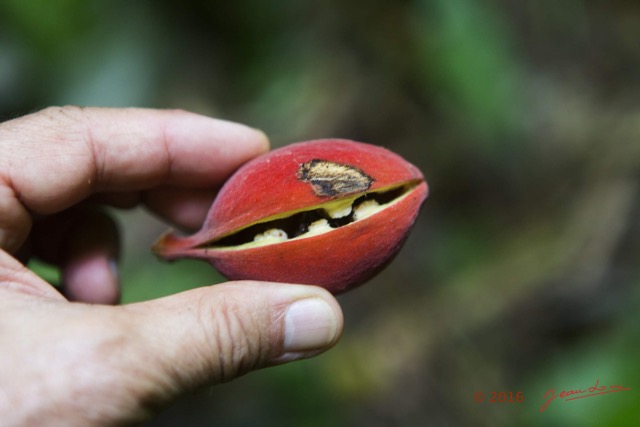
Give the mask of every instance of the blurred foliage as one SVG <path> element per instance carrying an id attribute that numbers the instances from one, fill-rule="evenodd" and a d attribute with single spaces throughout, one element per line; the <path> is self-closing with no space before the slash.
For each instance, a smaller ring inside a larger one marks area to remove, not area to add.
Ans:
<path id="1" fill-rule="evenodd" d="M 340 297 L 347 318 L 344 338 L 334 350 L 316 359 L 263 371 L 185 398 L 148 425 L 234 426 L 415 425 L 594 425 L 628 426 L 640 419 L 638 353 L 640 349 L 639 289 L 640 215 L 640 3 L 628 1 L 450 0 L 259 1 L 209 2 L 203 0 L 155 1 L 6 0 L 0 3 L 0 118 L 7 119 L 53 104 L 182 108 L 246 123 L 266 131 L 275 147 L 303 139 L 337 136 L 388 146 L 418 165 L 429 179 L 431 195 L 405 248 L 391 266 L 366 286 Z M 161 264 L 148 254 L 148 246 L 165 227 L 142 211 L 117 213 L 124 235 L 123 277 L 125 302 L 152 298 L 223 280 L 204 263 Z M 545 391 L 587 388 L 596 382 L 631 386 L 632 391 L 552 404 L 545 413 L 539 413 Z M 475 392 L 524 392 L 524 403 L 474 403 Z"/>

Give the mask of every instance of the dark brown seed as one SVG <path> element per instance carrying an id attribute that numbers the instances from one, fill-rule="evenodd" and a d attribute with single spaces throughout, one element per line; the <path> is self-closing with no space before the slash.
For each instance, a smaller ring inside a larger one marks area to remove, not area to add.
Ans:
<path id="1" fill-rule="evenodd" d="M 315 194 L 320 197 L 333 197 L 351 194 L 365 191 L 369 189 L 374 179 L 355 166 L 318 159 L 314 159 L 301 165 L 297 173 L 297 178 L 310 184 Z"/>

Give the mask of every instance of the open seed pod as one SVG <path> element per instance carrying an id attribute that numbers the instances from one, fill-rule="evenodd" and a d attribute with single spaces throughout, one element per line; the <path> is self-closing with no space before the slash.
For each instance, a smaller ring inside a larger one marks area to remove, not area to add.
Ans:
<path id="1" fill-rule="evenodd" d="M 245 164 L 222 187 L 210 210 L 201 230 L 190 237 L 180 237 L 169 231 L 153 245 L 153 251 L 163 259 L 171 260 L 184 257 L 205 259 L 229 279 L 250 279 L 319 285 L 334 293 L 345 291 L 366 281 L 383 268 L 398 251 L 407 236 L 428 193 L 427 185 L 421 172 L 414 166 L 399 156 L 381 147 L 346 140 L 328 139 L 293 144 L 272 151 Z"/>

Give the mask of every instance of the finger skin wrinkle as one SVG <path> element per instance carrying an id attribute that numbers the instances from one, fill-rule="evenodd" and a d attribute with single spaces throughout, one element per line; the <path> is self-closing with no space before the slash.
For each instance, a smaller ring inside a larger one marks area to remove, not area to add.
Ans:
<path id="1" fill-rule="evenodd" d="M 133 109 L 126 109 L 111 113 L 114 117 L 97 116 L 101 109 L 89 108 L 84 110 L 91 120 L 86 131 L 94 158 L 93 164 L 95 180 L 94 191 L 126 191 L 139 190 L 155 186 L 165 181 L 170 174 L 171 163 L 168 145 L 164 129 L 166 125 L 162 115 L 152 115 L 147 110 Z"/>
<path id="2" fill-rule="evenodd" d="M 246 360 L 253 360 L 252 353 L 260 350 L 253 347 L 247 334 L 252 333 L 255 328 L 248 327 L 242 322 L 247 322 L 238 315 L 235 301 L 231 298 L 223 298 L 222 302 L 211 308 L 211 301 L 202 300 L 199 308 L 200 316 L 199 321 L 211 346 L 206 350 L 210 352 L 205 359 L 211 360 L 213 355 L 218 355 L 218 362 L 212 364 L 213 369 L 211 373 L 216 382 L 226 382 L 250 370 L 252 366 L 247 366 Z"/>
<path id="3" fill-rule="evenodd" d="M 161 121 L 161 142 L 164 153 L 165 162 L 164 163 L 164 173 L 161 182 L 170 182 L 172 177 L 173 161 L 173 157 L 171 149 L 171 140 L 170 135 L 168 131 L 168 121 Z M 179 111 L 175 111 L 175 113 L 179 113 Z"/>
<path id="4" fill-rule="evenodd" d="M 96 141 L 93 135 L 91 123 L 90 119 L 87 115 L 83 113 L 85 124 L 85 131 L 84 142 L 91 156 L 91 162 L 93 173 L 93 177 L 88 177 L 87 182 L 91 193 L 94 189 L 96 183 L 101 182 L 106 179 L 105 175 L 104 162 L 99 160 L 105 158 L 97 153 L 98 147 L 95 141 Z"/>

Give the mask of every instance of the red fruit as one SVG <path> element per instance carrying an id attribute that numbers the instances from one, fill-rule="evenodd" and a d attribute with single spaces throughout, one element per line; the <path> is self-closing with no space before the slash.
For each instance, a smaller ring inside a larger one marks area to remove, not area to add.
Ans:
<path id="1" fill-rule="evenodd" d="M 245 164 L 225 183 L 213 204 L 201 230 L 190 237 L 179 237 L 172 233 L 165 234 L 152 246 L 155 253 L 167 260 L 185 257 L 206 259 L 229 279 L 249 279 L 319 285 L 334 293 L 343 292 L 369 279 L 384 267 L 398 251 L 407 236 L 428 193 L 427 185 L 420 171 L 401 157 L 381 147 L 344 140 L 329 139 L 297 143 L 270 152 Z"/>

